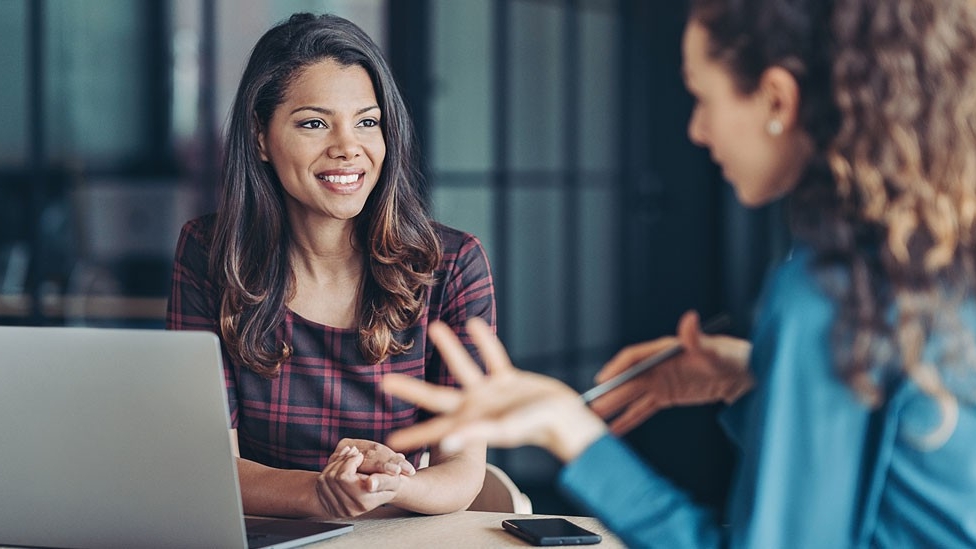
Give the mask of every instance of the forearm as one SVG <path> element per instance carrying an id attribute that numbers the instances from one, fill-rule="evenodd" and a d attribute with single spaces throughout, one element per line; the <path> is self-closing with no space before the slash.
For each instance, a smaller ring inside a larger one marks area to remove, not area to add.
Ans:
<path id="1" fill-rule="evenodd" d="M 288 517 L 322 517 L 326 512 L 316 496 L 316 485 L 319 473 L 311 471 L 275 469 L 252 461 L 237 458 L 238 472 L 244 512 L 253 515 Z"/>
<path id="2" fill-rule="evenodd" d="M 401 487 L 391 503 L 399 508 L 425 514 L 437 514 L 450 513 L 467 508 L 479 493 L 484 482 L 486 447 L 483 443 L 469 443 L 462 451 L 448 455 L 432 449 L 431 466 L 418 470 L 415 475 L 402 478 Z"/>
<path id="3" fill-rule="evenodd" d="M 558 484 L 575 502 L 602 521 L 630 547 L 659 547 L 699 549 L 722 546 L 723 529 L 709 509 L 697 505 L 684 493 L 646 464 L 624 443 L 608 435 L 597 440 L 582 454 L 560 471 Z"/>

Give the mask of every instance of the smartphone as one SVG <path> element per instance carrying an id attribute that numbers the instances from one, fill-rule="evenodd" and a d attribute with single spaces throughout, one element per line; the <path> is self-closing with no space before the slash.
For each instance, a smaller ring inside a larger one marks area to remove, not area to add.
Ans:
<path id="1" fill-rule="evenodd" d="M 510 533 L 537 546 L 580 545 L 599 544 L 602 540 L 602 536 L 587 530 L 563 518 L 536 518 L 534 519 L 509 519 L 502 522 L 503 528 Z"/>

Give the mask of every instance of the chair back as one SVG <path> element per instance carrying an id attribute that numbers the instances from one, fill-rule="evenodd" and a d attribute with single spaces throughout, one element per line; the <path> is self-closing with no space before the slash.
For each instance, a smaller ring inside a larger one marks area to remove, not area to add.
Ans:
<path id="1" fill-rule="evenodd" d="M 531 500 L 526 494 L 522 493 L 509 476 L 500 467 L 487 462 L 485 479 L 482 490 L 469 507 L 468 510 L 525 514 L 532 514 Z"/>

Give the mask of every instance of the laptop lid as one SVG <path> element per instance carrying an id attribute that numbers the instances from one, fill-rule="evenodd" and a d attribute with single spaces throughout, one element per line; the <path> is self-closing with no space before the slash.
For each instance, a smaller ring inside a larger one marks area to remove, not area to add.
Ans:
<path id="1" fill-rule="evenodd" d="M 0 544 L 75 547 L 247 547 L 235 461 L 233 457 L 219 343 L 213 333 L 96 328 L 0 327 Z M 321 532 L 303 532 L 303 541 L 289 542 L 274 532 L 264 534 L 265 546 L 291 547 L 350 531 L 352 525 L 273 520 L 278 523 L 322 524 Z"/>

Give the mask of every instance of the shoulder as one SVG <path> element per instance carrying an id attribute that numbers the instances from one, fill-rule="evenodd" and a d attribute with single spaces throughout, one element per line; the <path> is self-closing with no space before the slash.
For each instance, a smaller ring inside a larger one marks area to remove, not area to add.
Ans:
<path id="1" fill-rule="evenodd" d="M 181 232 L 181 240 L 191 240 L 203 244 L 207 244 L 211 241 L 216 218 L 216 214 L 210 213 L 187 221 L 183 226 Z"/>
<path id="2" fill-rule="evenodd" d="M 830 283 L 842 283 L 840 273 L 816 272 L 814 263 L 815 259 L 813 250 L 801 244 L 794 247 L 787 258 L 771 272 L 763 291 L 762 304 L 762 311 L 778 318 L 780 322 L 792 320 L 808 324 L 813 321 L 830 323 L 834 315 L 835 302 L 824 289 L 828 277 L 838 278 Z"/>
<path id="3" fill-rule="evenodd" d="M 440 264 L 435 275 L 437 282 L 433 292 L 443 304 L 461 304 L 468 303 L 469 307 L 478 304 L 484 304 L 481 298 L 491 300 L 494 291 L 490 264 L 481 241 L 473 234 L 435 223 L 434 228 L 442 247 L 442 256 Z M 464 299 L 457 299 L 460 294 L 465 294 Z"/>
<path id="4" fill-rule="evenodd" d="M 183 225 L 177 245 L 176 255 L 178 261 L 194 263 L 206 260 L 209 255 L 215 221 L 215 214 L 207 214 L 188 221 Z"/>
<path id="5" fill-rule="evenodd" d="M 813 251 L 801 245 L 793 249 L 789 257 L 770 273 L 765 285 L 752 335 L 753 345 L 752 367 L 757 376 L 771 375 L 770 369 L 776 364 L 779 376 L 793 370 L 805 370 L 808 363 L 831 363 L 832 327 L 836 319 L 837 302 L 827 292 L 824 285 L 829 277 L 843 275 L 820 271 L 815 268 L 815 259 Z"/>
<path id="6" fill-rule="evenodd" d="M 432 225 L 441 245 L 443 255 L 441 269 L 450 269 L 457 265 L 468 265 L 472 263 L 484 263 L 487 267 L 487 255 L 479 238 L 472 234 L 433 221 Z"/>
<path id="7" fill-rule="evenodd" d="M 432 226 L 445 254 L 458 254 L 475 248 L 479 249 L 483 248 L 481 241 L 475 235 L 437 222 L 432 222 Z"/>

